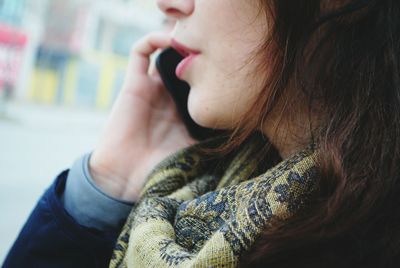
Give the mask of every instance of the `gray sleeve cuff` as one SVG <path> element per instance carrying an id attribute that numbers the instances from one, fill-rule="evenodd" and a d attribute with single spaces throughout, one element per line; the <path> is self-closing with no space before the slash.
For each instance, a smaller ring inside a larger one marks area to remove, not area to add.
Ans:
<path id="1" fill-rule="evenodd" d="M 67 212 L 81 225 L 102 230 L 107 230 L 119 228 L 124 223 L 134 204 L 119 200 L 108 195 L 96 186 L 89 172 L 89 161 L 91 154 L 88 153 L 76 160 L 69 172 L 64 193 L 61 199 Z"/>

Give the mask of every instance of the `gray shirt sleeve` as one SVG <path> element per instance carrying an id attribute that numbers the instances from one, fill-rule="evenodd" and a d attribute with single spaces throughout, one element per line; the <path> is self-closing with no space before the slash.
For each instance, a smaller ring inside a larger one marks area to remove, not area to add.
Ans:
<path id="1" fill-rule="evenodd" d="M 89 172 L 89 161 L 91 154 L 89 153 L 84 155 L 75 161 L 69 172 L 64 193 L 61 198 L 61 200 L 67 212 L 81 225 L 102 230 L 107 230 L 119 228 L 124 223 L 134 204 L 117 199 L 110 196 L 105 193 L 98 187 L 96 185 Z"/>

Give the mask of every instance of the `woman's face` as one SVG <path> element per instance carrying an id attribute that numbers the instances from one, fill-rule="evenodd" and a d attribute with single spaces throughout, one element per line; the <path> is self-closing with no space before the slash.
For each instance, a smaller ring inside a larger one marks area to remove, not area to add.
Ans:
<path id="1" fill-rule="evenodd" d="M 199 52 L 186 66 L 179 71 L 179 77 L 189 83 L 191 87 L 188 103 L 189 113 L 196 122 L 203 126 L 229 129 L 234 127 L 241 116 L 249 109 L 260 90 L 263 78 L 259 76 L 256 80 L 252 74 L 257 63 L 252 57 L 263 41 L 267 33 L 267 22 L 257 0 L 157 0 L 161 10 L 168 15 L 176 19 L 176 24 L 172 34 L 173 39 L 186 47 Z"/>

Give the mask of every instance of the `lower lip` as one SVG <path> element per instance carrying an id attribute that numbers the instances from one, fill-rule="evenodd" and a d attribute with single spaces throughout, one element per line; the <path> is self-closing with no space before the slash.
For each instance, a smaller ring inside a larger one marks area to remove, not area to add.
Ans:
<path id="1" fill-rule="evenodd" d="M 198 56 L 198 54 L 192 54 L 182 60 L 177 66 L 175 72 L 175 73 L 178 78 L 182 78 L 183 73 L 196 56 Z"/>

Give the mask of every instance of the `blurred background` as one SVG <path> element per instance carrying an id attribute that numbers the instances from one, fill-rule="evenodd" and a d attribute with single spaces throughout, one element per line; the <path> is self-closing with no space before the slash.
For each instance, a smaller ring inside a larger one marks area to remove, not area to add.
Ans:
<path id="1" fill-rule="evenodd" d="M 77 157 L 94 148 L 109 110 L 121 86 L 130 48 L 135 41 L 149 31 L 160 29 L 163 19 L 153 0 L 0 0 L 0 214 L 0 264 L 2 263 L 10 247 L 35 204 L 40 196 L 62 170 L 68 168 Z"/>

